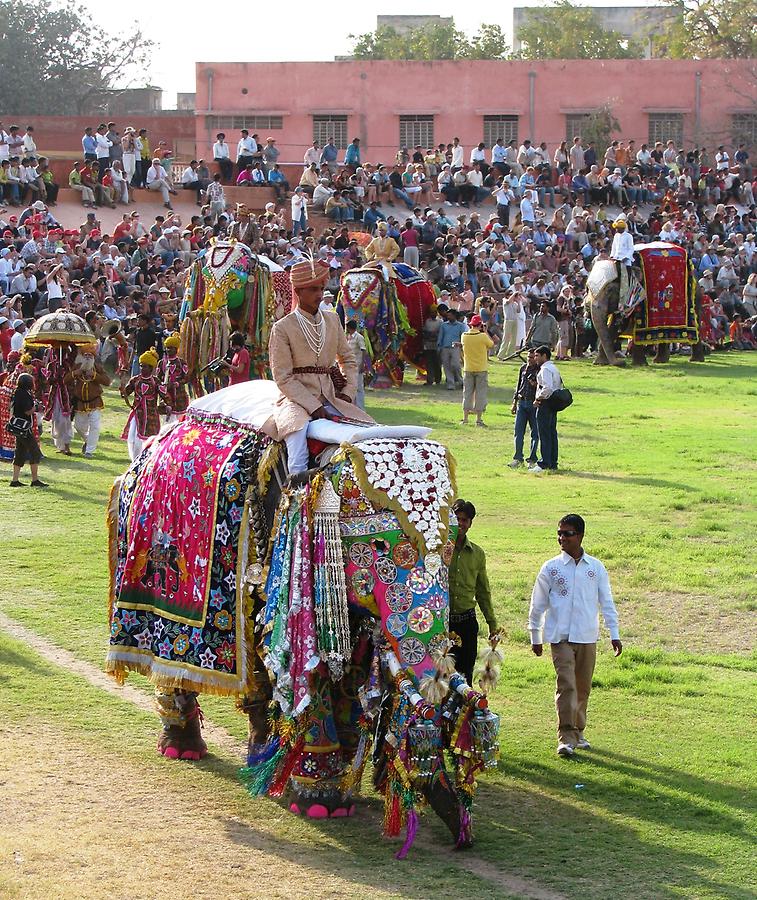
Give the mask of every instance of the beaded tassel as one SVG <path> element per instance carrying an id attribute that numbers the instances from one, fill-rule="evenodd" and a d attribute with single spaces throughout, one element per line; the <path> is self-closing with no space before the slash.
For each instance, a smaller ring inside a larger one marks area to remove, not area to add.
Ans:
<path id="1" fill-rule="evenodd" d="M 347 589 L 345 580 L 338 517 L 340 501 L 330 482 L 324 481 L 317 503 L 314 517 L 313 540 L 316 622 L 317 626 L 319 655 L 327 662 L 332 679 L 337 680 L 343 676 L 344 668 L 351 656 L 351 642 L 348 613 Z"/>

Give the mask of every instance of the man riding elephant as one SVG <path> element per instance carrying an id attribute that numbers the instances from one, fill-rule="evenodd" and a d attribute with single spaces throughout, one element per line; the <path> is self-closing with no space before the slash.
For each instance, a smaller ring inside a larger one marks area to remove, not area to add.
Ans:
<path id="1" fill-rule="evenodd" d="M 337 315 L 319 310 L 324 286 L 329 276 L 329 267 L 319 261 L 304 261 L 292 267 L 290 277 L 299 302 L 297 308 L 274 325 L 269 341 L 269 357 L 273 378 L 281 394 L 272 414 L 262 429 L 269 437 L 286 442 L 290 475 L 302 472 L 308 468 L 307 426 L 312 419 L 337 417 L 370 423 L 374 421 L 353 403 L 356 394 L 358 372 L 356 360 Z"/>

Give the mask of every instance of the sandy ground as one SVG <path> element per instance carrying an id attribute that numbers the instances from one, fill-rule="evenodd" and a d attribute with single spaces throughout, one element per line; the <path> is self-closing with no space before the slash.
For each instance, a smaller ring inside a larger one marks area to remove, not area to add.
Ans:
<path id="1" fill-rule="evenodd" d="M 203 792 L 183 792 L 169 767 L 151 771 L 113 751 L 92 752 L 89 742 L 85 753 L 75 738 L 52 725 L 19 727 L 0 721 L 0 898 L 113 898 L 117 900 L 252 898 L 363 898 L 367 888 L 374 898 L 413 897 L 417 895 L 377 887 L 374 880 L 365 884 L 330 871 L 316 845 L 310 852 L 307 845 L 271 834 L 221 806 Z M 150 697 L 128 685 L 120 687 L 102 672 L 0 612 L 0 628 L 54 664 L 86 679 L 90 684 L 148 711 L 152 708 Z M 444 868 L 453 863 L 464 880 L 466 871 L 491 884 L 492 895 L 552 900 L 563 900 L 560 894 L 508 873 L 471 853 L 450 855 L 448 847 L 437 844 L 432 834 L 422 831 L 415 845 L 436 855 Z M 213 753 L 236 764 L 243 754 L 238 740 L 206 719 L 203 733 Z"/>

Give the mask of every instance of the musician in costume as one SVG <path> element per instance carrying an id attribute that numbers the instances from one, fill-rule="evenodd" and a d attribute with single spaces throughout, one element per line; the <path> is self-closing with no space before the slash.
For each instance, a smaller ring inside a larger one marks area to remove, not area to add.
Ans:
<path id="1" fill-rule="evenodd" d="M 619 263 L 620 285 L 620 308 L 624 307 L 628 301 L 630 286 L 631 269 L 634 259 L 634 239 L 628 230 L 625 215 L 621 214 L 613 223 L 614 234 L 610 255 L 611 259 Z"/>
<path id="2" fill-rule="evenodd" d="M 393 262 L 400 255 L 400 248 L 394 239 L 388 236 L 388 227 L 386 222 L 379 221 L 377 227 L 377 234 L 366 247 L 364 253 L 368 265 L 380 267 L 383 271 L 387 281 L 394 276 Z"/>
<path id="3" fill-rule="evenodd" d="M 76 431 L 83 441 L 82 453 L 88 460 L 93 457 L 98 444 L 101 422 L 101 411 L 104 407 L 102 396 L 104 386 L 108 386 L 111 380 L 96 360 L 95 353 L 95 345 L 81 347 L 74 361 L 73 370 L 66 375 L 66 384 L 69 390 L 73 411 L 73 423 Z"/>
<path id="4" fill-rule="evenodd" d="M 329 277 L 329 266 L 320 261 L 306 260 L 291 267 L 290 276 L 298 304 L 295 310 L 274 324 L 269 340 L 269 356 L 272 375 L 281 395 L 262 430 L 273 439 L 286 441 L 289 472 L 293 475 L 308 469 L 307 425 L 313 419 L 342 417 L 368 423 L 374 421 L 354 404 L 357 387 L 357 362 L 338 317 L 335 313 L 318 310 L 325 284 Z"/>
<path id="5" fill-rule="evenodd" d="M 139 356 L 140 372 L 131 378 L 121 393 L 127 403 L 129 395 L 134 394 L 134 401 L 131 405 L 131 411 L 121 436 L 128 444 L 130 458 L 133 462 L 142 451 L 144 440 L 160 432 L 160 420 L 158 410 L 158 401 L 163 395 L 163 389 L 154 373 L 158 365 L 158 358 L 156 350 L 151 348 Z"/>
<path id="6" fill-rule="evenodd" d="M 164 404 L 158 412 L 164 412 L 166 416 L 165 423 L 167 424 L 178 421 L 180 416 L 185 412 L 189 404 L 189 399 L 186 386 L 189 380 L 189 372 L 187 364 L 177 355 L 180 344 L 179 334 L 175 332 L 165 339 L 163 343 L 165 354 L 158 364 L 156 375 L 164 393 Z"/>
<path id="7" fill-rule="evenodd" d="M 49 360 L 43 374 L 48 385 L 48 391 L 45 406 L 44 419 L 51 422 L 51 435 L 57 451 L 66 455 L 71 455 L 70 444 L 73 437 L 72 411 L 70 397 L 66 379 L 72 368 L 73 361 L 76 355 L 76 347 L 70 346 L 65 349 L 53 349 L 49 351 Z"/>

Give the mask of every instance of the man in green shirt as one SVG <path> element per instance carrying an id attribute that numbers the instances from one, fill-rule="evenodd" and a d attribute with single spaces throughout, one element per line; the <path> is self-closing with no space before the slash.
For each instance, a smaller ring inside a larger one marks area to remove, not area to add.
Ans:
<path id="1" fill-rule="evenodd" d="M 472 685 L 474 667 L 477 655 L 478 622 L 476 614 L 476 604 L 480 608 L 489 627 L 489 636 L 493 635 L 498 629 L 492 606 L 490 586 L 486 570 L 486 560 L 484 550 L 479 546 L 469 541 L 467 535 L 476 514 L 475 505 L 459 498 L 452 507 L 459 525 L 455 547 L 449 569 L 450 631 L 455 633 L 461 642 L 453 651 L 459 673 Z"/>

